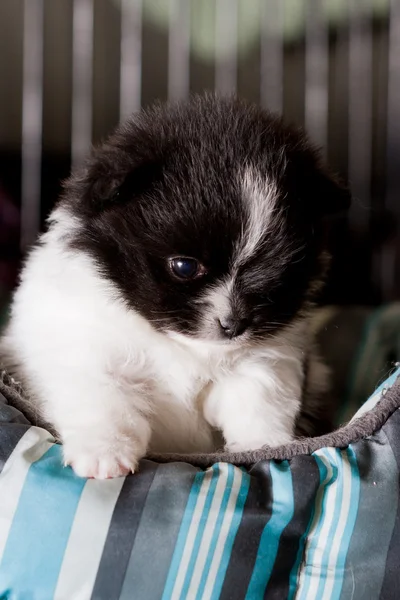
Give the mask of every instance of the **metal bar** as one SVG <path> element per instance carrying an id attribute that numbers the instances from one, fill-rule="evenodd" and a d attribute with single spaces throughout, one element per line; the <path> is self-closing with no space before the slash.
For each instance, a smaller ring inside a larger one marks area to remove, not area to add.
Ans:
<path id="1" fill-rule="evenodd" d="M 262 106 L 270 110 L 282 113 L 283 107 L 283 56 L 284 52 L 283 39 L 284 0 L 264 0 L 261 5 L 262 12 L 260 25 L 261 27 L 261 49 L 260 72 L 260 101 Z"/>
<path id="2" fill-rule="evenodd" d="M 120 120 L 125 119 L 131 112 L 140 110 L 141 104 L 142 53 L 142 16 L 143 0 L 121 0 L 121 52 L 120 75 Z"/>
<path id="3" fill-rule="evenodd" d="M 360 233 L 368 231 L 371 205 L 371 171 L 372 149 L 372 25 L 371 21 L 372 13 L 370 0 L 361 4 L 358 0 L 349 0 L 349 140 L 349 179 L 353 191 L 354 199 L 349 216 L 350 222 L 353 228 Z"/>
<path id="4" fill-rule="evenodd" d="M 215 34 L 216 49 L 215 70 L 215 87 L 216 91 L 222 94 L 226 94 L 235 93 L 237 88 L 237 51 L 238 5 L 237 0 L 216 0 L 216 11 Z"/>
<path id="5" fill-rule="evenodd" d="M 187 98 L 189 94 L 190 84 L 190 0 L 169 0 L 169 35 L 168 58 L 168 96 L 169 100 L 179 100 Z"/>
<path id="6" fill-rule="evenodd" d="M 324 14 L 325 0 L 309 0 L 306 4 L 306 40 L 305 63 L 305 126 L 312 140 L 321 148 L 325 155 L 327 150 L 328 112 L 328 71 L 329 65 L 327 21 Z"/>
<path id="7" fill-rule="evenodd" d="M 391 0 L 390 13 L 389 45 L 388 68 L 388 90 L 387 113 L 387 191 L 386 204 L 388 208 L 399 212 L 400 172 L 400 60 L 400 3 L 396 0 Z"/>
<path id="8" fill-rule="evenodd" d="M 348 23 L 343 23 L 343 25 L 338 27 L 336 33 L 336 38 L 333 51 L 333 58 L 332 71 L 333 87 L 331 91 L 329 100 L 330 104 L 329 109 L 332 130 L 328 136 L 328 152 L 333 165 L 344 175 L 348 176 L 348 95 L 349 71 L 348 65 L 349 59 L 349 36 Z"/>
<path id="9" fill-rule="evenodd" d="M 92 98 L 93 56 L 93 32 L 94 10 L 93 0 L 73 0 L 73 48 L 72 81 L 72 119 L 71 142 L 71 159 L 73 167 L 80 164 L 90 147 L 92 140 Z"/>
<path id="10" fill-rule="evenodd" d="M 21 248 L 23 252 L 34 242 L 40 226 L 41 188 L 42 129 L 43 115 L 43 10 L 43 0 L 25 0 L 23 7 L 23 69 L 22 114 L 22 165 L 21 188 Z"/>
<path id="11" fill-rule="evenodd" d="M 400 233 L 400 102 L 400 3 L 396 0 L 390 0 L 390 12 L 388 60 L 388 89 L 387 112 L 387 144 L 386 207 L 396 220 L 397 230 L 397 240 Z M 400 270 L 400 245 L 398 240 L 397 245 L 393 244 L 387 251 L 382 253 L 381 268 L 382 292 L 385 300 L 393 300 L 400 291 L 398 274 Z"/>

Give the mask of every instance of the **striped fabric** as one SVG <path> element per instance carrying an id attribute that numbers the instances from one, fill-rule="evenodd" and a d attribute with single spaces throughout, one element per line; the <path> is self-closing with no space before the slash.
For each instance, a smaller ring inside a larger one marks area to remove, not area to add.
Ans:
<path id="1" fill-rule="evenodd" d="M 366 600 L 399 598 L 400 588 L 400 514 L 399 493 L 400 454 L 400 411 L 396 410 L 374 435 L 343 448 L 323 448 L 310 455 L 303 455 L 281 461 L 261 461 L 248 470 L 225 463 L 218 463 L 205 470 L 183 463 L 159 464 L 143 459 L 139 474 L 122 479 L 101 481 L 80 479 L 62 465 L 60 448 L 45 430 L 16 422 L 2 422 L 0 433 L 0 598 L 39 600 L 218 600 L 283 600 Z M 399 370 L 384 386 L 395 385 Z"/>

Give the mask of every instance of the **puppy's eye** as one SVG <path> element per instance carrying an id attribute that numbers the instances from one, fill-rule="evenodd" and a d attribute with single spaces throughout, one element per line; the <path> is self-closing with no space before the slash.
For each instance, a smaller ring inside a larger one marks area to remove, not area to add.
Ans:
<path id="1" fill-rule="evenodd" d="M 191 280 L 196 279 L 206 274 L 206 270 L 204 266 L 197 260 L 193 258 L 187 257 L 177 257 L 169 259 L 169 267 L 173 275 L 178 278 L 182 280 Z"/>

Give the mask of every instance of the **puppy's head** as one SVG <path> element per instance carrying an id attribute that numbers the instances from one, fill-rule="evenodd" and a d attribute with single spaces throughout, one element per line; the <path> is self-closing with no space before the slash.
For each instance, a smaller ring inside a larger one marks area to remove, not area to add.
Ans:
<path id="1" fill-rule="evenodd" d="M 257 108 L 238 101 L 208 97 L 195 97 L 186 104 L 158 106 L 131 119 L 97 150 L 84 169 L 68 182 L 63 202 L 82 224 L 71 243 L 74 248 L 87 252 L 94 258 L 102 275 L 114 283 L 130 307 L 141 314 L 159 330 L 178 333 L 197 338 L 229 343 L 260 338 L 291 322 L 311 299 L 312 292 L 323 271 L 324 216 L 349 207 L 349 194 L 324 171 L 316 153 L 301 133 L 284 127 L 280 120 Z"/>

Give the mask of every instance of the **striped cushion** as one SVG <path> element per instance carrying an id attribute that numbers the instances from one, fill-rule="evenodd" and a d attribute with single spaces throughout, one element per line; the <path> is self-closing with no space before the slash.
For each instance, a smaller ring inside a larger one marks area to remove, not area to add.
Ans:
<path id="1" fill-rule="evenodd" d="M 143 460 L 139 474 L 122 479 L 102 481 L 80 479 L 68 468 L 63 468 L 60 448 L 46 431 L 16 418 L 11 408 L 2 405 L 0 435 L 0 598 L 39 600 L 95 600 L 277 599 L 317 600 L 340 599 L 365 600 L 398 598 L 400 587 L 400 509 L 399 501 L 400 411 L 393 409 L 383 425 L 371 435 L 341 448 L 323 447 L 308 455 L 298 455 L 286 460 L 262 460 L 247 469 L 226 463 L 217 463 L 204 470 L 184 462 L 159 464 L 150 460 Z M 382 392 L 392 386 L 400 406 L 399 369 L 370 400 L 366 409 L 370 410 L 381 400 Z"/>

